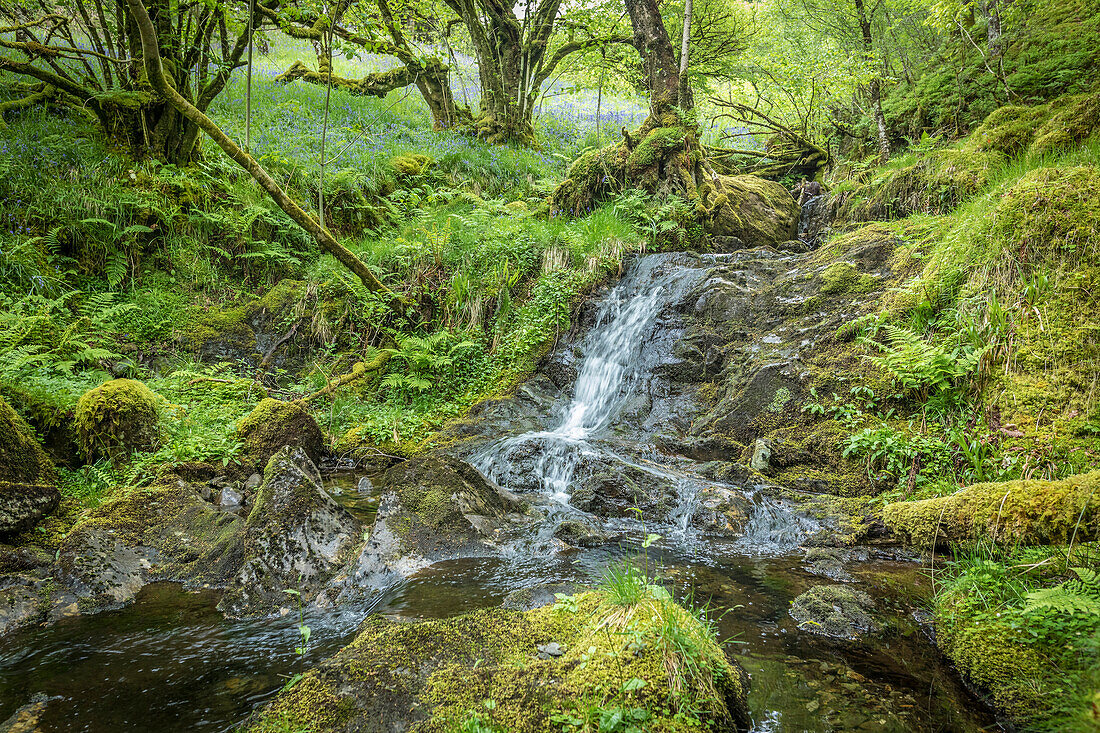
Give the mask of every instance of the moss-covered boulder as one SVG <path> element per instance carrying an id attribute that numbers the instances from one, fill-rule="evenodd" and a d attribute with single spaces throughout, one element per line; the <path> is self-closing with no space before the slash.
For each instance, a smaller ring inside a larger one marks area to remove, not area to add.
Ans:
<path id="1" fill-rule="evenodd" d="M 707 209 L 711 212 L 706 227 L 707 233 L 714 237 L 735 237 L 750 246 L 775 246 L 796 238 L 800 211 L 798 204 L 783 186 L 775 182 L 749 175 L 719 176 L 718 181 L 711 189 L 706 201 Z"/>
<path id="2" fill-rule="evenodd" d="M 411 459 L 389 469 L 380 480 L 383 491 L 373 529 L 365 546 L 346 574 L 337 599 L 344 601 L 390 584 L 436 562 L 463 557 L 483 556 L 495 553 L 502 534 L 529 521 L 527 504 L 487 480 L 472 465 L 451 456 L 440 453 Z"/>
<path id="3" fill-rule="evenodd" d="M 1078 543 L 1100 539 L 1100 503 L 1095 498 L 1100 495 L 1100 470 L 1055 481 L 1029 480 L 976 484 L 948 496 L 917 501 L 887 504 L 883 510 L 884 521 L 897 538 L 906 543 L 925 548 L 980 539 L 1008 545 L 1066 544 L 1074 537 Z"/>
<path id="4" fill-rule="evenodd" d="M 264 479 L 244 526 L 241 542 L 243 557 L 241 568 L 231 582 L 219 605 L 228 615 L 241 616 L 270 613 L 292 604 L 286 590 L 296 591 L 303 602 L 310 603 L 340 567 L 347 562 L 362 541 L 360 524 L 324 491 L 319 473 L 302 448 L 285 447 L 270 459 L 264 473 Z"/>
<path id="5" fill-rule="evenodd" d="M 34 436 L 34 432 L 6 401 L 0 398 L 0 535 L 13 534 L 32 527 L 41 517 L 56 509 L 60 500 L 60 495 L 56 487 L 56 472 L 52 463 Z"/>
<path id="6" fill-rule="evenodd" d="M 115 379 L 90 390 L 80 397 L 74 412 L 74 425 L 79 445 L 86 458 L 91 461 L 98 458 L 124 456 L 139 450 L 152 450 L 160 440 L 160 398 L 141 382 L 130 379 Z"/>
<path id="7" fill-rule="evenodd" d="M 880 625 L 875 619 L 875 603 L 867 593 L 847 586 L 837 585 L 819 585 L 811 588 L 794 599 L 789 612 L 801 629 L 815 634 L 842 639 L 853 640 L 879 629 Z"/>
<path id="8" fill-rule="evenodd" d="M 54 466 L 35 437 L 34 432 L 18 413 L 2 398 L 0 398 L 0 482 L 10 482 L 40 484 L 50 484 L 57 480 Z"/>
<path id="9" fill-rule="evenodd" d="M 738 730 L 749 726 L 746 702 L 747 675 L 727 658 L 707 629 L 657 587 L 635 605 L 618 606 L 596 591 L 575 596 L 570 601 L 523 612 L 500 609 L 484 610 L 445 620 L 399 623 L 375 616 L 365 622 L 358 637 L 334 657 L 318 666 L 254 717 L 247 730 L 254 733 L 288 730 L 341 731 L 401 731 L 425 733 L 465 730 L 506 730 L 510 733 L 528 733 L 569 729 L 570 721 L 598 720 L 602 711 L 616 709 L 639 730 L 668 733 Z"/>
<path id="10" fill-rule="evenodd" d="M 84 611 L 93 611 L 128 603 L 144 584 L 159 580 L 175 580 L 198 585 L 224 586 L 240 566 L 239 532 L 242 521 L 234 514 L 220 511 L 204 500 L 195 489 L 175 476 L 170 475 L 151 486 L 117 490 L 112 498 L 92 510 L 78 522 L 63 541 L 59 550 L 59 579 L 76 594 Z"/>
<path id="11" fill-rule="evenodd" d="M 265 466 L 274 454 L 285 446 L 300 447 L 314 464 L 319 461 L 324 451 L 324 439 L 320 427 L 310 413 L 299 402 L 285 402 L 266 397 L 244 418 L 238 423 L 237 430 L 247 458 L 258 466 Z"/>

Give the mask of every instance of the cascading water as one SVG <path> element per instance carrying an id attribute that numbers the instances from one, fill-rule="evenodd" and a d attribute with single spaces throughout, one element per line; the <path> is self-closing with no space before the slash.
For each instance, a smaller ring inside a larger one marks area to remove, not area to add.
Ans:
<path id="1" fill-rule="evenodd" d="M 624 403 L 654 365 L 643 353 L 652 339 L 662 311 L 670 302 L 673 294 L 693 285 L 698 280 L 699 270 L 672 265 L 668 255 L 652 255 L 638 260 L 629 273 L 609 294 L 601 305 L 596 324 L 584 342 L 584 357 L 575 384 L 574 395 L 552 428 L 528 433 L 493 443 L 473 457 L 471 462 L 490 479 L 505 487 L 529 487 L 535 480 L 542 494 L 561 504 L 569 503 L 573 482 L 579 468 L 599 452 L 588 442 L 609 428 Z"/>

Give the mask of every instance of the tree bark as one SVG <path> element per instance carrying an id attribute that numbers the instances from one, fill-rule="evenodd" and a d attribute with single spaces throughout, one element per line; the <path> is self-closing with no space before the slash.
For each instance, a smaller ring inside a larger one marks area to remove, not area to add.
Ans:
<path id="1" fill-rule="evenodd" d="M 684 95 L 684 90 L 691 88 L 687 79 L 687 74 L 689 67 L 691 28 L 693 8 L 693 0 L 685 0 L 685 5 L 679 73 L 679 106 L 686 110 L 691 108 L 692 104 Z"/>
<path id="2" fill-rule="evenodd" d="M 626 7 L 631 19 L 634 35 L 634 45 L 641 56 L 648 79 L 650 98 L 651 115 L 660 116 L 670 107 L 681 102 L 680 76 L 672 44 L 662 19 L 656 0 L 626 0 Z M 689 89 L 683 95 L 691 105 L 691 94 Z"/>
<path id="3" fill-rule="evenodd" d="M 271 176 L 257 161 L 238 146 L 207 116 L 183 97 L 168 81 L 164 73 L 156 29 L 150 16 L 141 0 L 126 0 L 139 32 L 142 60 L 151 85 L 156 92 L 181 115 L 212 138 L 223 151 L 249 173 L 287 215 L 311 235 L 322 249 L 330 253 L 357 276 L 368 290 L 387 299 L 393 309 L 403 316 L 412 303 L 388 289 L 355 254 L 342 245 L 323 227 L 288 196 Z"/>
<path id="4" fill-rule="evenodd" d="M 891 148 L 888 132 L 882 107 L 882 92 L 880 75 L 876 69 L 875 75 L 868 85 L 868 91 L 873 110 L 873 115 L 876 126 L 878 144 L 882 163 L 888 161 L 891 154 Z M 873 62 L 874 50 L 874 45 L 870 19 L 867 13 L 864 0 L 853 0 L 856 9 L 865 52 L 869 61 Z"/>

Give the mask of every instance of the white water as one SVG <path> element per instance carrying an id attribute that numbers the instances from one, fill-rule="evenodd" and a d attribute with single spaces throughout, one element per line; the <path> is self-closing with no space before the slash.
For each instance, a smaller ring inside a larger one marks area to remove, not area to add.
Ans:
<path id="1" fill-rule="evenodd" d="M 648 371 L 644 352 L 656 327 L 662 308 L 668 305 L 672 292 L 697 278 L 697 271 L 675 265 L 663 273 L 660 268 L 667 260 L 659 255 L 639 259 L 631 269 L 631 274 L 615 287 L 601 305 L 596 324 L 585 340 L 584 353 L 571 402 L 565 408 L 556 425 L 548 430 L 532 432 L 494 443 L 473 458 L 471 462 L 489 478 L 504 486 L 512 484 L 515 470 L 533 470 L 538 477 L 542 492 L 554 501 L 568 504 L 578 467 L 598 454 L 588 441 L 610 427 L 622 406 Z M 540 457 L 524 468 L 517 465 L 519 458 L 536 450 Z"/>

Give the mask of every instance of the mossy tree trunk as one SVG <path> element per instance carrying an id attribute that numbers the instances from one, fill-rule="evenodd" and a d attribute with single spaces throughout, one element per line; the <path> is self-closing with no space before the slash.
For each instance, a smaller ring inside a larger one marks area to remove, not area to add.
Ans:
<path id="1" fill-rule="evenodd" d="M 502 0 L 443 0 L 468 29 L 477 60 L 482 93 L 480 110 L 473 123 L 478 136 L 492 143 L 512 142 L 527 145 L 535 145 L 533 122 L 534 110 L 542 87 L 563 60 L 573 53 L 614 43 L 630 43 L 629 37 L 617 35 L 592 37 L 582 40 L 571 40 L 552 50 L 551 39 L 562 2 L 558 0 L 544 0 L 516 5 Z M 523 8 L 523 17 L 517 17 L 515 10 Z"/>
<path id="2" fill-rule="evenodd" d="M 14 22 L 0 29 L 0 69 L 41 82 L 27 97 L 37 101 L 67 104 L 83 113 L 92 113 L 106 134 L 128 147 L 136 154 L 179 165 L 189 163 L 196 155 L 200 128 L 153 90 L 140 63 L 141 43 L 134 20 L 123 3 L 106 3 L 101 0 L 77 0 L 70 6 L 59 6 L 35 20 L 24 22 L 5 6 L 0 6 L 0 17 Z M 233 69 L 239 66 L 248 41 L 247 27 L 234 38 L 228 33 L 229 14 L 226 6 L 217 2 L 178 7 L 165 0 L 157 0 L 148 7 L 153 27 L 164 53 L 164 67 L 173 89 L 202 113 L 223 90 Z"/>
<path id="3" fill-rule="evenodd" d="M 164 72 L 156 27 L 141 0 L 126 0 L 138 31 L 141 45 L 141 59 L 149 81 L 155 91 L 180 114 L 203 131 L 235 162 L 247 171 L 260 186 L 290 218 L 312 236 L 318 245 L 354 273 L 368 290 L 386 300 L 389 306 L 401 316 L 409 315 L 414 306 L 409 300 L 391 291 L 355 253 L 340 244 L 331 233 L 292 199 L 257 161 L 234 142 L 206 115 L 177 92 Z"/>

